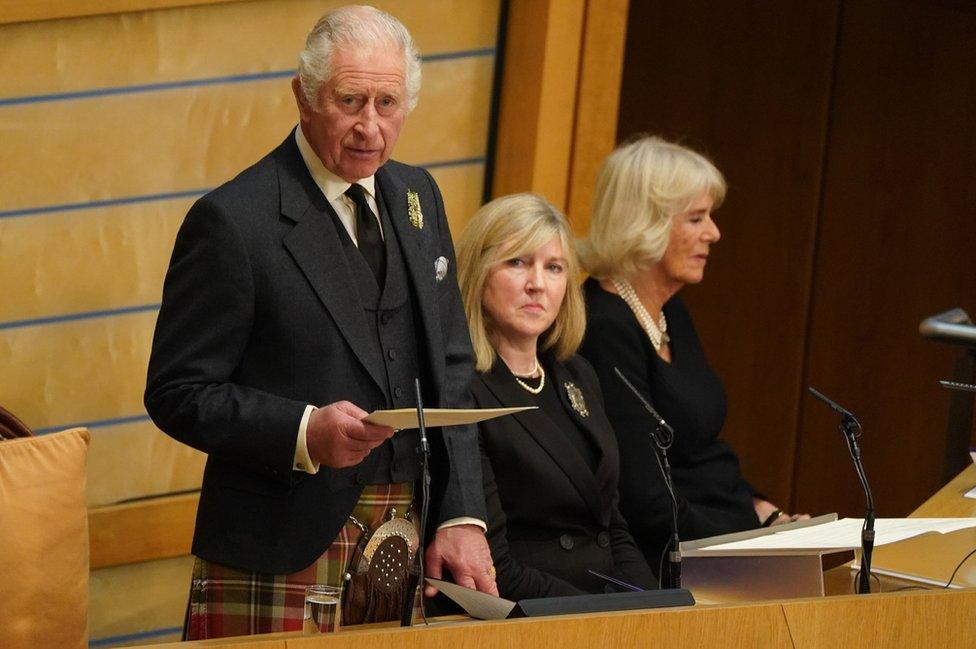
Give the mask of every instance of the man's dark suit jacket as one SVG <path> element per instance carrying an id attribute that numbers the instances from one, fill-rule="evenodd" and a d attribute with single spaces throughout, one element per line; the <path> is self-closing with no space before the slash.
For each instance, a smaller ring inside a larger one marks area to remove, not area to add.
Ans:
<path id="1" fill-rule="evenodd" d="M 334 212 L 304 164 L 292 134 L 270 154 L 226 184 L 200 198 L 190 210 L 178 234 L 166 280 L 149 365 L 145 404 L 152 419 L 167 434 L 208 454 L 192 550 L 199 557 L 236 568 L 282 575 L 310 566 L 333 541 L 375 468 L 376 452 L 357 466 L 335 470 L 323 466 L 316 476 L 293 470 L 296 440 L 304 407 L 348 400 L 367 411 L 386 406 L 382 357 L 371 334 L 337 233 Z M 427 171 L 390 161 L 376 172 L 376 186 L 399 238 L 411 285 L 421 349 L 418 354 L 434 392 L 423 395 L 427 406 L 456 407 L 469 401 L 465 392 L 472 370 L 470 344 L 456 281 L 453 246 L 439 190 Z M 432 438 L 436 522 L 460 516 L 486 518 L 474 427 L 449 428 Z M 416 228 L 408 219 L 407 190 L 418 193 L 424 225 Z M 435 276 L 435 260 L 445 257 L 450 271 L 439 281 Z"/>
<path id="2" fill-rule="evenodd" d="M 488 508 L 489 542 L 496 569 L 500 595 L 512 599 L 604 592 L 607 583 L 587 572 L 589 568 L 646 587 L 654 587 L 656 581 L 629 533 L 617 505 L 619 462 L 616 438 L 604 412 L 602 396 L 595 373 L 585 360 L 576 355 L 562 363 L 546 357 L 547 380 L 556 389 L 564 409 L 584 430 L 598 451 L 599 462 L 594 472 L 563 431 L 538 409 L 479 423 L 485 491 Z M 517 385 L 505 364 L 499 359 L 488 373 L 474 375 L 471 392 L 478 407 L 522 406 L 536 405 L 529 394 Z M 572 409 L 566 383 L 574 384 L 584 396 L 587 417 Z"/>

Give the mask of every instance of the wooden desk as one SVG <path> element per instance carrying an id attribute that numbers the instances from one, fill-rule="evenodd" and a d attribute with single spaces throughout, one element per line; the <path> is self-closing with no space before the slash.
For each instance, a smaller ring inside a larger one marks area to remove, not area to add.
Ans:
<path id="1" fill-rule="evenodd" d="M 741 605 L 693 607 L 499 621 L 444 622 L 427 628 L 372 628 L 350 629 L 322 637 L 290 634 L 156 645 L 166 649 L 198 649 L 206 646 L 227 649 L 378 649 L 385 646 L 400 649 L 512 649 L 526 647 L 553 647 L 558 649 L 636 647 L 667 644 L 670 649 L 728 648 L 847 649 L 890 647 L 976 647 L 976 589 L 800 599 Z"/>
<path id="2" fill-rule="evenodd" d="M 976 589 L 883 591 L 917 583 L 881 577 L 882 592 L 865 596 L 837 594 L 826 597 L 733 604 L 497 621 L 447 620 L 430 626 L 405 629 L 383 625 L 351 628 L 325 636 L 305 636 L 295 633 L 156 645 L 162 649 L 197 649 L 209 646 L 230 649 L 377 649 L 390 646 L 399 649 L 519 649 L 523 647 L 551 647 L 555 649 L 637 647 L 666 644 L 671 649 L 727 648 L 844 649 L 976 647 Z M 976 502 L 961 497 L 976 481 L 976 466 L 968 468 L 920 507 L 911 516 L 976 516 Z M 827 593 L 849 593 L 853 576 L 846 565 L 826 572 Z"/>
<path id="3" fill-rule="evenodd" d="M 938 534 L 922 536 L 895 544 L 875 548 L 872 565 L 874 570 L 911 574 L 930 579 L 944 585 L 962 559 L 976 547 L 976 529 L 971 528 L 945 535 Z M 971 464 L 911 514 L 910 518 L 976 517 L 976 500 L 964 498 L 964 494 L 976 485 L 976 465 Z M 976 556 L 970 558 L 960 567 L 953 580 L 953 584 L 976 588 Z"/>

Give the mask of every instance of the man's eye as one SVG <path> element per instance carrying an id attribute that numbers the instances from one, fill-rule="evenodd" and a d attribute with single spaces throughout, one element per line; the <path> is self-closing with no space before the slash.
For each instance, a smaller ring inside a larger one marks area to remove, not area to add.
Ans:
<path id="1" fill-rule="evenodd" d="M 383 97 L 378 100 L 376 104 L 376 109 L 379 114 L 385 116 L 391 116 L 398 110 L 399 106 L 398 100 L 393 97 Z"/>

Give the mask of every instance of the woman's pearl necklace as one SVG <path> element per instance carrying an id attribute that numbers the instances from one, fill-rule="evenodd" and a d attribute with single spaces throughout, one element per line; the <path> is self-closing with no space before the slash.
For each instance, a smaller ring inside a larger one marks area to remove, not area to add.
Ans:
<path id="1" fill-rule="evenodd" d="M 636 291 L 630 283 L 624 280 L 616 279 L 610 279 L 613 285 L 622 299 L 626 302 L 635 315 L 638 321 L 649 337 L 655 351 L 659 351 L 662 346 L 670 341 L 667 331 L 667 322 L 663 310 L 657 323 L 653 319 L 638 297 Z"/>
<path id="2" fill-rule="evenodd" d="M 544 388 L 546 375 L 543 367 L 539 363 L 536 357 L 534 368 L 526 375 L 522 375 L 526 378 L 533 378 L 538 370 L 542 379 L 537 387 L 533 387 L 521 380 L 519 375 L 512 373 L 517 383 L 528 392 L 534 395 L 540 394 L 543 388 Z"/>

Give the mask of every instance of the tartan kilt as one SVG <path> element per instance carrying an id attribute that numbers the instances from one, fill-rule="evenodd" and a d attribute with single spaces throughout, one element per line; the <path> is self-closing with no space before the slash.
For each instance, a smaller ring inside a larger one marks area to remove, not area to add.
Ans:
<path id="1" fill-rule="evenodd" d="M 314 583 L 340 587 L 344 585 L 343 577 L 363 532 L 348 520 L 326 551 L 310 566 L 293 574 L 281 575 L 256 573 L 229 568 L 197 557 L 194 564 L 188 606 L 182 639 L 191 640 L 303 630 L 305 587 Z M 366 485 L 351 515 L 374 531 L 386 520 L 389 508 L 396 508 L 398 517 L 407 512 L 412 503 L 413 483 Z"/>

